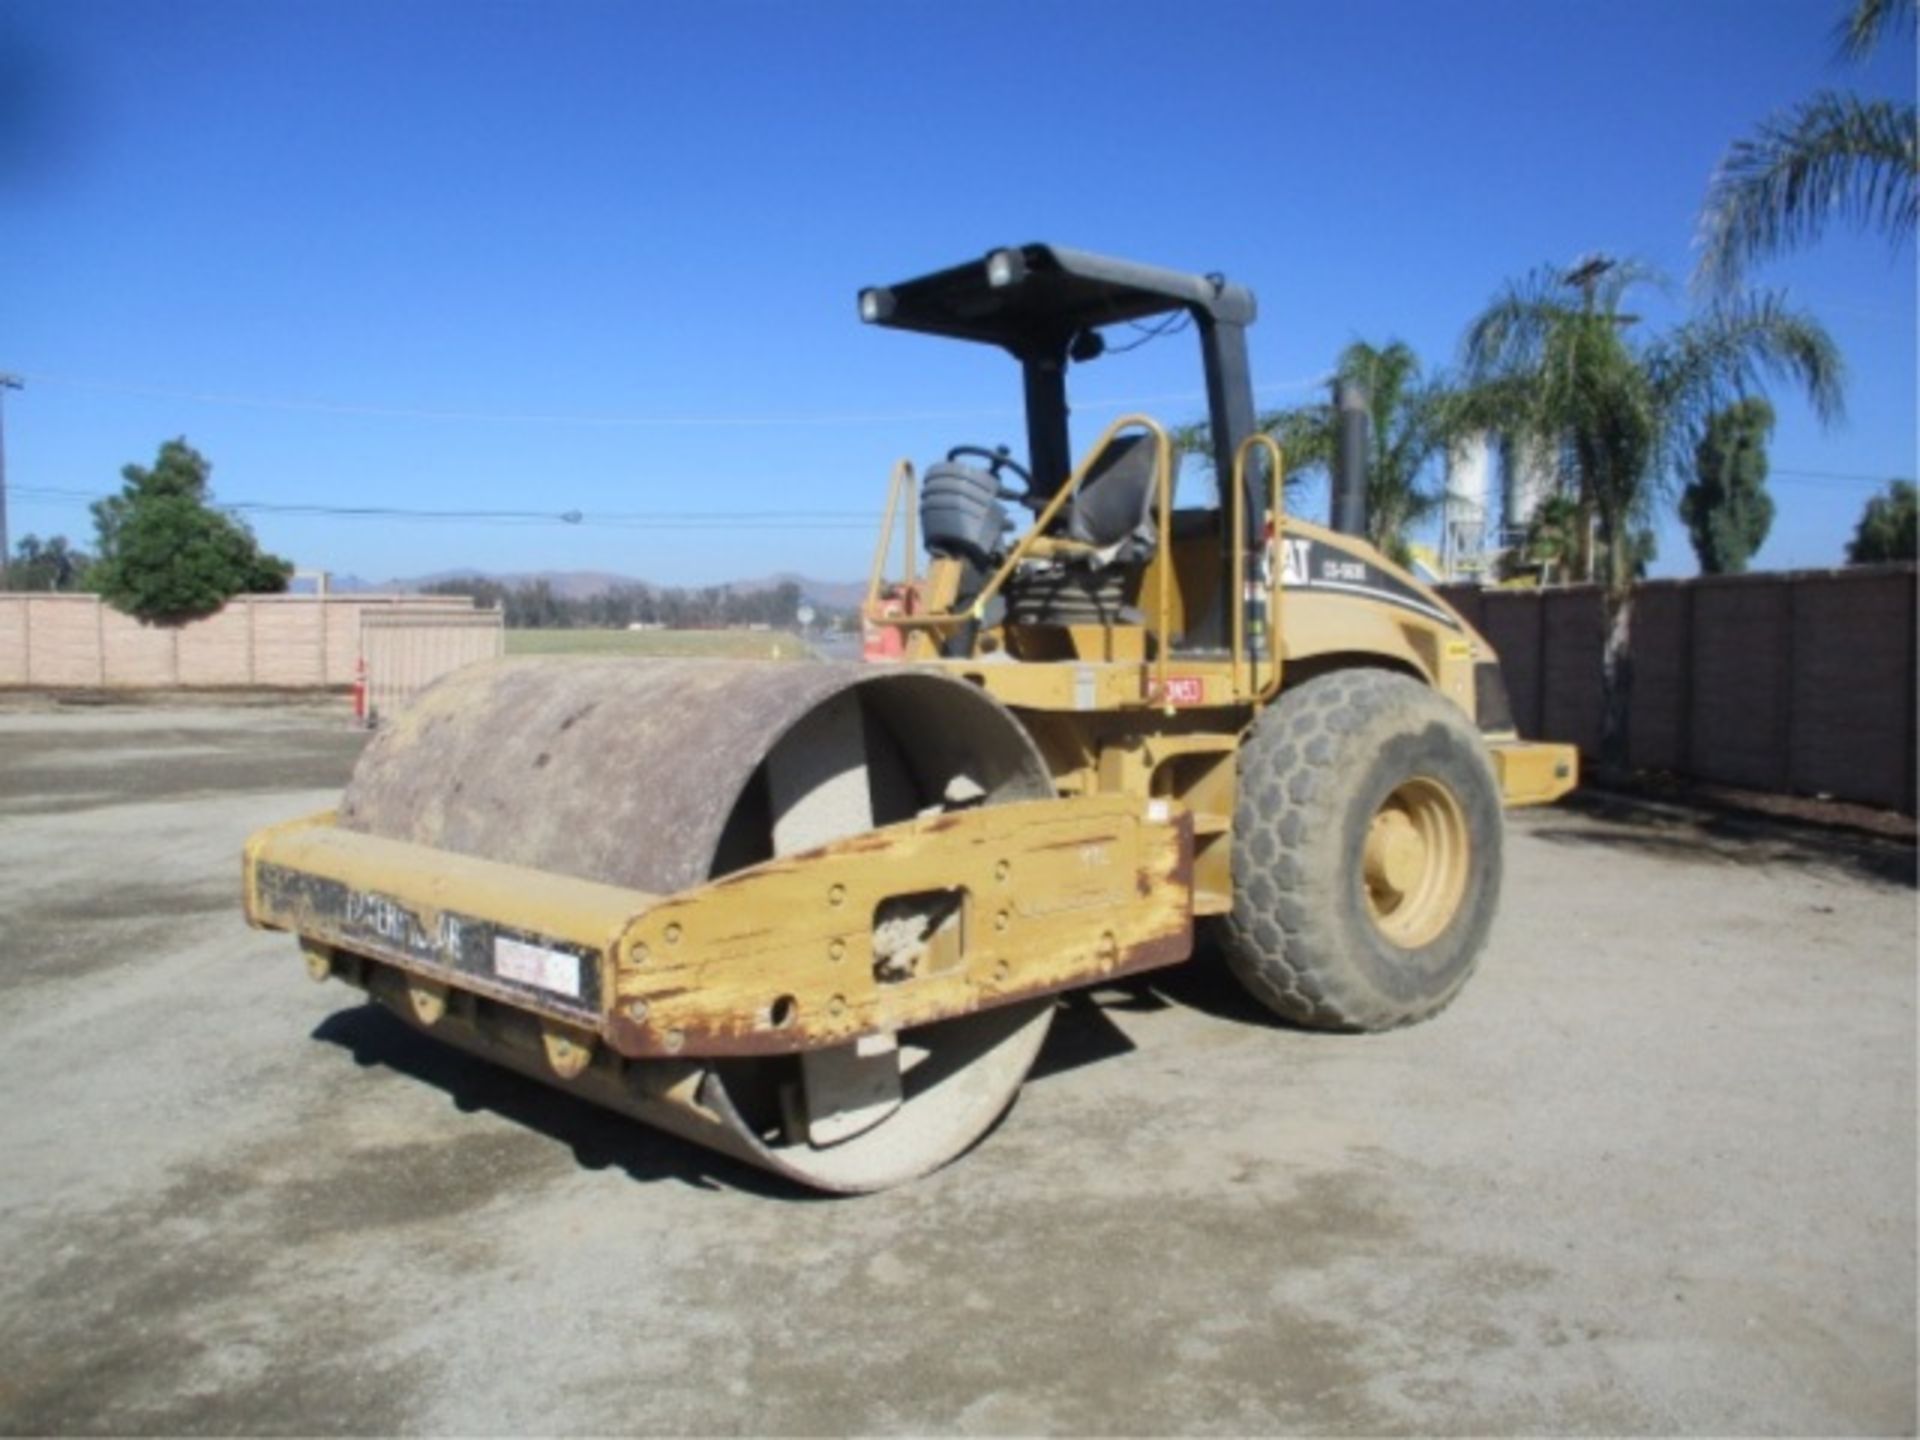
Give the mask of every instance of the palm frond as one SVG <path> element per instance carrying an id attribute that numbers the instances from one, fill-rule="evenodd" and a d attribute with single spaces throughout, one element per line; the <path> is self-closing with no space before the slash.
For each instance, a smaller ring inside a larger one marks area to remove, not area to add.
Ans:
<path id="1" fill-rule="evenodd" d="M 1646 364 L 1655 391 L 1678 430 L 1696 430 L 1708 413 L 1733 399 L 1764 389 L 1769 378 L 1797 385 L 1822 423 L 1831 423 L 1844 416 L 1845 363 L 1832 337 L 1812 314 L 1789 306 L 1782 294 L 1759 292 L 1719 303 L 1671 332 L 1647 352 Z"/>
<path id="2" fill-rule="evenodd" d="M 1897 30 L 1913 31 L 1915 23 L 1915 0 L 1858 0 L 1835 28 L 1836 51 L 1841 58 L 1857 61 L 1867 58 L 1887 33 Z"/>
<path id="3" fill-rule="evenodd" d="M 1506 375 L 1498 378 L 1457 385 L 1441 399 L 1436 408 L 1436 427 L 1450 440 L 1481 432 L 1517 434 L 1529 431 L 1528 418 L 1535 406 L 1534 388 L 1524 376 Z"/>
<path id="4" fill-rule="evenodd" d="M 1373 421 L 1377 429 L 1399 410 L 1402 395 L 1417 381 L 1421 367 L 1417 355 L 1403 341 L 1393 340 L 1381 348 L 1361 340 L 1349 344 L 1339 357 L 1336 372 L 1338 379 L 1360 384 L 1368 393 Z"/>
<path id="5" fill-rule="evenodd" d="M 1617 316 L 1628 292 L 1637 288 L 1648 287 L 1665 294 L 1671 294 L 1675 288 L 1670 277 L 1657 267 L 1631 258 L 1613 259 L 1594 287 L 1594 309 L 1608 316 Z"/>
<path id="6" fill-rule="evenodd" d="M 1173 427 L 1170 436 L 1176 456 L 1192 455 L 1211 460 L 1212 450 L 1211 428 L 1207 421 L 1199 421 Z"/>
<path id="7" fill-rule="evenodd" d="M 1462 344 L 1462 364 L 1474 381 L 1486 381 L 1526 366 L 1568 312 L 1562 273 L 1558 267 L 1546 264 L 1506 284 L 1469 327 Z"/>
<path id="8" fill-rule="evenodd" d="M 1256 430 L 1274 434 L 1282 446 L 1285 469 L 1282 488 L 1290 489 L 1303 479 L 1301 469 L 1312 469 L 1314 461 L 1310 460 L 1303 466 L 1296 453 L 1300 449 L 1309 447 L 1289 443 L 1289 437 L 1279 428 L 1288 423 L 1289 412 L 1274 411 L 1256 416 Z M 1197 421 L 1172 428 L 1171 435 L 1176 455 L 1196 457 L 1208 474 L 1215 470 L 1211 427 L 1207 421 Z"/>
<path id="9" fill-rule="evenodd" d="M 1337 446 L 1333 408 L 1325 403 L 1262 413 L 1257 419 L 1258 428 L 1273 437 L 1281 447 L 1288 485 L 1299 482 L 1312 472 L 1330 470 Z"/>
<path id="10" fill-rule="evenodd" d="M 1837 92 L 1822 92 L 1798 107 L 1765 121 L 1755 135 L 1732 145 L 1711 183 L 1697 238 L 1701 253 L 1696 279 L 1705 286 L 1730 287 L 1750 262 L 1815 240 L 1833 217 L 1883 230 L 1895 245 L 1913 234 L 1920 209 L 1920 123 L 1913 105 L 1869 100 Z"/>

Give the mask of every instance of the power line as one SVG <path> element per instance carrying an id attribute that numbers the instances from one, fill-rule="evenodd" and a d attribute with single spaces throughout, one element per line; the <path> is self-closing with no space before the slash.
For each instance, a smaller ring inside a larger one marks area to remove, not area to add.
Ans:
<path id="1" fill-rule="evenodd" d="M 535 511 L 339 505 L 299 502 L 236 500 L 210 502 L 213 508 L 233 514 L 303 516 L 321 519 L 491 526 L 562 526 L 650 531 L 678 530 L 803 531 L 864 530 L 875 524 L 875 514 L 865 511 L 784 510 L 720 511 Z M 1858 483 L 1884 484 L 1878 476 L 1780 470 L 1772 474 L 1784 483 L 1833 490 L 1853 489 Z M 76 508 L 109 497 L 102 492 L 33 485 L 13 485 L 9 492 L 19 498 L 49 501 Z"/>
<path id="2" fill-rule="evenodd" d="M 634 530 L 838 530 L 870 528 L 876 516 L 867 510 L 751 510 L 551 511 L 324 504 L 240 499 L 210 502 L 215 509 L 237 514 L 308 516 L 315 518 L 388 522 L 525 526 L 555 525 Z M 1884 484 L 1891 477 L 1859 472 L 1823 471 L 1780 466 L 1770 473 L 1786 483 L 1835 489 Z M 107 492 L 18 483 L 8 488 L 15 497 L 82 504 L 109 498 Z"/>
<path id="3" fill-rule="evenodd" d="M 779 528 L 813 529 L 867 527 L 875 522 L 874 512 L 771 510 L 743 511 L 536 511 L 333 505 L 314 503 L 239 500 L 210 502 L 213 508 L 234 513 L 304 515 L 327 518 L 499 524 L 557 524 L 646 529 Z M 100 492 L 57 487 L 28 485 L 13 487 L 17 495 L 90 503 L 108 497 Z"/>
<path id="4" fill-rule="evenodd" d="M 1893 479 L 1905 478 L 1899 471 L 1890 471 L 1878 474 L 1816 470 L 1793 467 L 1770 467 L 1769 475 L 1807 480 L 1821 480 L 1882 485 Z"/>
<path id="5" fill-rule="evenodd" d="M 1018 407 L 974 410 L 726 415 L 674 414 L 638 415 L 507 411 L 356 404 L 323 399 L 229 393 L 30 372 L 4 375 L 3 379 L 14 389 L 25 379 L 41 385 L 195 403 L 369 418 L 409 419 L 437 422 L 570 425 L 615 428 L 720 428 L 759 429 L 942 422 L 1019 418 L 1025 413 Z M 1077 409 L 1121 410 L 1161 404 L 1206 401 L 1206 392 L 1199 390 L 1126 397 L 1076 399 Z M 1770 474 L 1782 478 L 1878 485 L 1911 472 L 1897 469 L 1880 474 L 1775 466 Z M 1327 380 L 1325 374 L 1254 385 L 1255 393 L 1290 393 L 1317 388 Z M 437 518 L 492 519 L 484 512 L 431 512 Z M 269 502 L 236 502 L 222 508 L 273 509 Z M 348 506 L 323 511 L 280 507 L 287 513 L 344 513 Z M 401 518 L 404 512 L 367 509 L 366 514 Z M 1152 327 L 1138 326 L 1151 339 L 1161 332 Z M 27 487 L 13 486 L 13 493 L 26 494 Z M 554 517 L 542 513 L 532 518 L 546 520 Z M 1106 353 L 1122 353 L 1126 345 Z"/>
<path id="6" fill-rule="evenodd" d="M 403 419 L 439 422 L 539 424 L 610 428 L 681 428 L 754 429 L 946 422 L 1020 417 L 1020 407 L 959 411 L 750 414 L 656 414 L 650 415 L 496 411 L 480 409 L 369 405 L 314 398 L 238 394 L 36 373 L 22 376 L 40 385 L 193 403 L 370 418 Z M 1080 398 L 1075 403 L 1079 409 L 1120 410 L 1147 405 L 1204 401 L 1207 395 L 1201 390 L 1124 398 Z M 1325 378 L 1318 375 L 1304 379 L 1273 382 L 1253 387 L 1257 393 L 1280 393 L 1312 389 Z"/>

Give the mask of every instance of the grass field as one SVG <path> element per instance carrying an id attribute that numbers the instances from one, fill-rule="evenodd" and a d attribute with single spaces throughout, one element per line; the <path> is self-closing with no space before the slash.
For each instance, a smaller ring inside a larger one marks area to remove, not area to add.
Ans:
<path id="1" fill-rule="evenodd" d="M 672 657 L 800 659 L 808 653 L 806 645 L 795 635 L 774 631 L 709 630 L 705 631 L 556 629 L 548 630 L 510 629 L 505 632 L 506 653 L 510 655 L 581 654 L 645 657 Z"/>

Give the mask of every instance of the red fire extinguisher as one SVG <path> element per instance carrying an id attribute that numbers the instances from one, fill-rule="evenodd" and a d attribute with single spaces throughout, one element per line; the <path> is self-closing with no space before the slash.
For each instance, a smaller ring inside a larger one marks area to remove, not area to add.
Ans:
<path id="1" fill-rule="evenodd" d="M 888 588 L 878 599 L 873 611 L 863 616 L 863 659 L 867 661 L 898 661 L 904 657 L 904 630 L 885 621 L 916 613 L 914 589 L 904 585 L 896 585 Z"/>

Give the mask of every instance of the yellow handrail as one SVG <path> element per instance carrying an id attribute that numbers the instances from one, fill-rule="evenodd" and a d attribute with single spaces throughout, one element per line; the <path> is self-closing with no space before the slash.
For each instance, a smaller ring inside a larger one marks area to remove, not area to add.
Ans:
<path id="1" fill-rule="evenodd" d="M 903 458 L 894 466 L 882 525 L 871 568 L 862 614 L 871 616 L 876 609 L 884 577 L 885 564 L 902 498 L 906 500 L 904 537 L 905 541 L 904 580 L 909 589 L 917 582 L 917 553 L 915 529 L 915 514 L 917 507 L 917 480 L 912 462 Z"/>
<path id="2" fill-rule="evenodd" d="M 986 586 L 974 598 L 968 616 L 977 621 L 984 618 L 986 606 L 1039 541 L 1069 499 L 1076 493 L 1094 466 L 1124 430 L 1141 428 L 1151 434 L 1155 448 L 1155 475 L 1157 523 L 1156 560 L 1158 587 L 1155 622 L 1157 692 L 1169 715 L 1175 709 L 1167 699 L 1167 671 L 1170 643 L 1172 596 L 1171 554 L 1172 442 L 1166 430 L 1149 416 L 1135 414 L 1120 416 L 1106 428 L 1081 463 L 1059 489 Z"/>
<path id="3" fill-rule="evenodd" d="M 1168 432 L 1156 421 L 1146 415 L 1130 414 L 1115 419 L 1086 453 L 1086 457 L 1048 501 L 1024 535 L 964 611 L 948 611 L 918 616 L 875 617 L 879 622 L 901 630 L 940 630 L 984 619 L 986 608 L 1023 561 L 1042 543 L 1049 528 L 1115 439 L 1128 428 L 1145 430 L 1154 443 L 1157 528 L 1156 561 L 1158 580 L 1153 631 L 1156 643 L 1156 690 L 1169 714 L 1175 709 L 1166 699 L 1173 607 L 1171 558 L 1173 479 L 1173 446 Z M 874 569 L 876 577 L 890 536 L 895 495 L 890 495 L 887 516 Z M 869 582 L 869 604 L 877 593 L 877 582 Z M 896 468 L 896 495 L 900 475 Z"/>
<path id="4" fill-rule="evenodd" d="M 1158 519 L 1156 543 L 1156 568 L 1159 583 L 1156 647 L 1158 690 L 1165 713 L 1170 716 L 1175 713 L 1167 683 L 1167 670 L 1169 662 L 1172 601 L 1172 511 L 1173 465 L 1171 440 L 1165 430 L 1154 421 L 1142 417 L 1142 422 L 1156 438 L 1156 484 L 1158 492 Z"/>
<path id="5" fill-rule="evenodd" d="M 1130 414 L 1112 421 L 966 609 L 918 615 L 879 615 L 878 604 L 896 524 L 904 523 L 904 577 L 909 590 L 918 582 L 916 538 L 917 478 L 911 462 L 902 458 L 894 467 L 881 529 L 868 580 L 864 610 L 869 619 L 902 631 L 941 631 L 984 619 L 986 608 L 1024 561 L 1050 543 L 1046 532 L 1113 442 L 1128 429 L 1146 430 L 1154 442 L 1157 529 L 1156 558 L 1157 583 L 1151 628 L 1156 646 L 1154 677 L 1146 698 L 1158 698 L 1169 714 L 1176 708 L 1166 698 L 1173 623 L 1173 569 L 1172 562 L 1173 442 L 1164 427 L 1147 415 Z M 1230 482 L 1233 616 L 1230 641 L 1230 690 L 1233 701 L 1267 702 L 1277 692 L 1281 679 L 1284 512 L 1281 502 L 1285 475 L 1284 452 L 1270 434 L 1258 433 L 1246 437 L 1236 449 Z M 1268 656 L 1264 674 L 1258 648 L 1249 642 L 1247 619 L 1246 545 L 1247 475 L 1250 457 L 1256 448 L 1265 448 L 1271 461 L 1269 517 L 1272 530 L 1265 552 Z"/>
<path id="6" fill-rule="evenodd" d="M 950 611 L 918 617 L 889 619 L 886 623 L 902 628 L 938 628 L 984 619 L 985 608 L 1018 567 L 1045 538 L 1046 531 L 1118 433 L 1134 426 L 1151 432 L 1156 442 L 1156 482 L 1159 492 L 1159 512 L 1164 522 L 1171 513 L 1171 440 L 1162 425 L 1145 415 L 1127 415 L 1112 421 L 1078 467 L 1051 498 L 1024 535 L 965 611 Z M 1170 605 L 1170 583 L 1164 579 L 1161 587 L 1163 608 Z M 1165 523 L 1161 524 L 1160 549 L 1164 552 L 1168 539 Z"/>
<path id="7" fill-rule="evenodd" d="M 1284 483 L 1284 456 L 1277 442 L 1268 433 L 1258 432 L 1246 437 L 1235 451 L 1232 476 L 1232 518 L 1234 615 L 1231 682 L 1234 698 L 1251 697 L 1264 702 L 1277 690 L 1280 677 L 1279 649 L 1281 580 L 1284 567 L 1278 563 L 1285 516 L 1280 502 Z M 1267 635 L 1273 671 L 1264 685 L 1259 681 L 1258 656 L 1245 646 L 1245 537 L 1246 463 L 1254 447 L 1264 447 L 1272 458 L 1268 514 L 1274 531 L 1267 557 L 1269 566 Z M 1240 681 L 1241 655 L 1247 654 L 1247 687 L 1243 692 Z"/>
<path id="8" fill-rule="evenodd" d="M 1232 558 L 1230 578 L 1230 603 L 1232 607 L 1232 622 L 1230 638 L 1230 691 L 1233 699 L 1238 700 L 1245 694 L 1241 682 L 1242 655 L 1244 648 L 1246 598 L 1244 577 L 1245 563 L 1245 459 L 1252 437 L 1248 437 L 1235 451 L 1230 480 L 1230 543 Z"/>
<path id="9" fill-rule="evenodd" d="M 1276 443 L 1274 451 L 1274 469 L 1270 481 L 1269 511 L 1272 533 L 1269 554 L 1268 646 L 1271 659 L 1271 674 L 1256 698 L 1264 705 L 1279 692 L 1283 680 L 1284 658 L 1283 608 L 1286 543 L 1286 512 L 1284 504 L 1285 465 L 1283 453 Z"/>
<path id="10" fill-rule="evenodd" d="M 1156 478 L 1163 513 L 1170 498 L 1169 481 L 1171 442 L 1164 428 L 1150 418 L 1142 415 L 1127 415 L 1117 419 L 1108 426 L 1082 462 L 1053 496 L 988 583 L 975 597 L 970 608 L 969 618 L 978 620 L 984 616 L 984 608 L 1028 555 L 1063 508 L 1087 477 L 1094 465 L 1121 431 L 1136 426 L 1148 430 L 1155 438 L 1158 452 Z M 1166 537 L 1163 529 L 1160 544 L 1165 545 Z"/>

